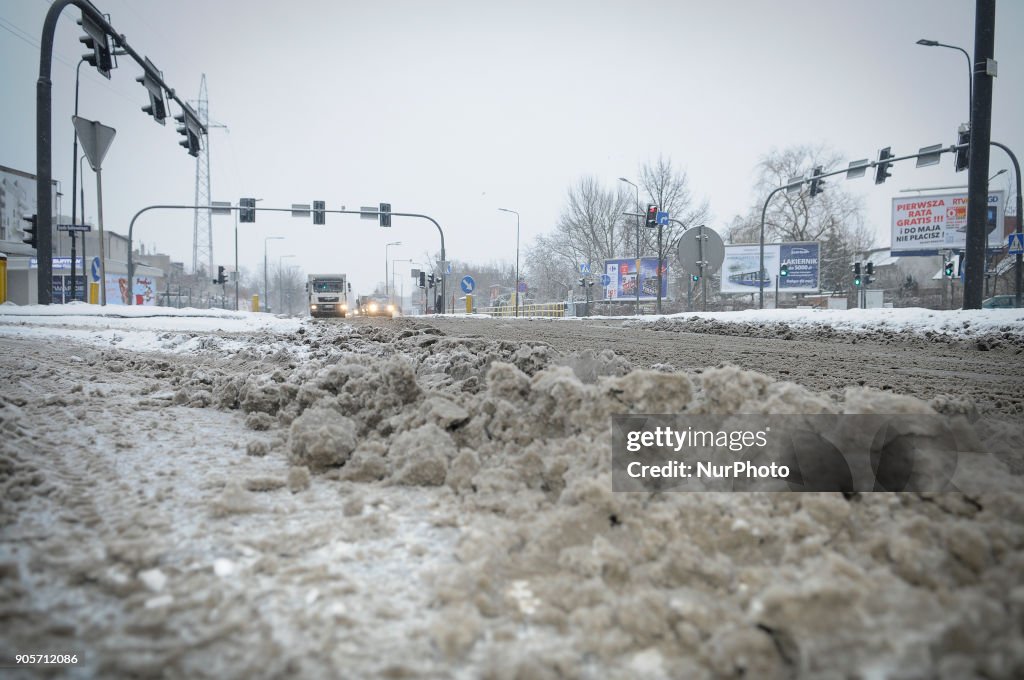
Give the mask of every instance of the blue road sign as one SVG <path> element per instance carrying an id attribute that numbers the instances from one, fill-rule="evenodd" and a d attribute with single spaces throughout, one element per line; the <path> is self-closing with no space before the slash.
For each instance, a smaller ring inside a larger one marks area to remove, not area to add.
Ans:
<path id="1" fill-rule="evenodd" d="M 664 211 L 659 211 L 656 215 L 656 223 L 659 225 L 669 225 L 669 213 Z"/>
<path id="2" fill-rule="evenodd" d="M 471 294 L 475 288 L 475 280 L 470 276 L 468 275 L 463 277 L 460 283 L 461 290 L 466 294 Z"/>
<path id="3" fill-rule="evenodd" d="M 607 274 L 602 274 L 601 278 L 600 279 L 601 284 L 603 287 L 607 287 L 610 283 L 611 281 L 611 277 Z"/>
<path id="4" fill-rule="evenodd" d="M 590 274 L 590 263 L 581 263 L 579 266 L 579 270 L 581 275 L 586 275 Z"/>
<path id="5" fill-rule="evenodd" d="M 99 257 L 94 257 L 92 261 L 91 270 L 92 278 L 94 282 L 100 282 L 100 262 Z"/>
<path id="6" fill-rule="evenodd" d="M 518 292 L 521 293 L 526 293 L 528 289 L 526 282 L 520 282 L 518 286 Z"/>
<path id="7" fill-rule="evenodd" d="M 1008 235 L 1008 254 L 1024 254 L 1024 235 L 1017 233 L 1012 233 Z"/>

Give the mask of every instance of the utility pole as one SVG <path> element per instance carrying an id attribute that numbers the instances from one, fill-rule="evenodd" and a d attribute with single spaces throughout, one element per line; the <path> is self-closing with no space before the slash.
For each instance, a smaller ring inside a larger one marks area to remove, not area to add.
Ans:
<path id="1" fill-rule="evenodd" d="M 995 0 L 976 0 L 974 64 L 969 161 L 967 226 L 963 302 L 963 309 L 981 309 L 985 271 L 985 255 L 987 247 L 987 223 L 988 175 L 990 154 L 993 77 L 997 73 L 994 58 Z"/>
<path id="2" fill-rule="evenodd" d="M 197 209 L 194 214 L 193 257 L 192 265 L 193 273 L 199 272 L 199 264 L 205 265 L 209 273 L 213 272 L 213 251 L 211 209 Z M 209 206 L 211 193 L 210 180 L 209 137 L 207 132 L 206 140 L 196 158 L 195 191 L 195 206 Z M 204 129 L 208 127 L 208 99 L 205 74 L 203 74 L 197 103 L 199 119 Z"/>

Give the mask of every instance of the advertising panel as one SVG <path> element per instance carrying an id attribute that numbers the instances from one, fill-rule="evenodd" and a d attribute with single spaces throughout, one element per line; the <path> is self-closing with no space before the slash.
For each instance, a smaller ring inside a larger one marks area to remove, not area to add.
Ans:
<path id="1" fill-rule="evenodd" d="M 637 283 L 636 258 L 620 258 L 605 261 L 605 273 L 609 278 L 609 282 L 605 289 L 605 299 L 636 299 Z M 658 291 L 657 282 L 657 257 L 643 257 L 640 261 L 640 300 L 656 300 Z M 662 299 L 667 298 L 669 268 L 663 259 L 662 280 Z"/>
<path id="2" fill-rule="evenodd" d="M 764 269 L 758 278 L 760 251 L 759 244 L 725 245 L 725 256 L 721 271 L 721 293 L 750 293 L 758 291 L 760 279 L 764 281 L 764 289 L 773 289 L 774 281 L 767 273 L 778 271 L 779 257 L 779 246 L 775 244 L 764 244 Z"/>
<path id="3" fill-rule="evenodd" d="M 820 245 L 815 242 L 795 242 L 779 244 L 764 244 L 764 269 L 759 280 L 758 274 L 760 254 L 759 244 L 725 245 L 725 259 L 722 267 L 721 290 L 722 294 L 735 293 L 752 293 L 759 291 L 759 281 L 763 281 L 764 290 L 774 292 L 776 278 L 783 262 L 789 263 L 789 275 L 779 279 L 780 292 L 793 293 L 817 293 L 820 289 Z"/>
<path id="4" fill-rule="evenodd" d="M 156 306 L 155 280 L 151 277 L 141 276 L 136 276 L 134 285 L 129 292 L 128 279 L 126 274 L 108 274 L 106 276 L 106 301 L 108 305 L 129 305 L 129 294 L 134 294 L 134 300 L 132 304 L 140 306 L 147 305 Z"/>
<path id="5" fill-rule="evenodd" d="M 35 176 L 0 165 L 0 240 L 20 241 L 24 237 L 23 228 L 28 225 L 22 218 L 36 213 L 37 195 Z M 51 199 L 53 208 L 56 214 L 56 182 L 54 181 L 53 195 Z"/>
<path id="6" fill-rule="evenodd" d="M 944 250 L 964 250 L 966 243 L 967 213 L 967 193 L 954 193 L 937 195 L 894 198 L 892 202 L 892 234 L 891 251 L 893 255 L 935 255 Z M 1002 225 L 1005 211 L 1005 191 L 993 191 L 989 193 L 986 215 L 987 243 L 989 249 L 999 249 L 1003 247 Z"/>
<path id="7" fill-rule="evenodd" d="M 779 243 L 779 265 L 788 264 L 788 275 L 779 279 L 780 292 L 795 293 L 820 293 L 820 246 L 815 242 Z"/>

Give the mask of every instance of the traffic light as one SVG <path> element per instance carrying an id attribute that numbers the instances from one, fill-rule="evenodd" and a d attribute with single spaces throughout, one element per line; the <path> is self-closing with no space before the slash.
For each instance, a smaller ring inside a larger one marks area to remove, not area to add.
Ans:
<path id="1" fill-rule="evenodd" d="M 313 221 L 314 225 L 325 225 L 325 201 L 319 201 L 313 200 Z"/>
<path id="2" fill-rule="evenodd" d="M 186 149 L 190 155 L 197 157 L 201 146 L 202 127 L 195 113 L 189 108 L 184 108 L 181 114 L 174 117 L 179 124 L 177 131 L 182 135 L 186 138 L 178 143 Z"/>
<path id="3" fill-rule="evenodd" d="M 113 64 L 112 53 L 109 36 L 105 30 L 83 11 L 81 19 L 77 22 L 82 28 L 86 35 L 80 37 L 80 41 L 92 52 L 81 57 L 84 61 L 97 69 L 101 75 L 109 79 Z"/>
<path id="4" fill-rule="evenodd" d="M 418 284 L 417 284 L 419 288 L 426 288 L 426 274 L 424 271 L 420 271 L 418 277 Z"/>
<path id="5" fill-rule="evenodd" d="M 26 235 L 23 239 L 23 242 L 27 244 L 33 249 L 37 248 L 37 215 L 33 215 L 30 217 L 23 217 L 24 221 L 29 222 L 30 226 L 22 228 Z"/>
<path id="6" fill-rule="evenodd" d="M 962 124 L 959 129 L 958 134 L 958 139 L 957 143 L 958 147 L 955 157 L 955 171 L 959 172 L 967 169 L 969 164 L 970 127 L 966 124 Z"/>
<path id="7" fill-rule="evenodd" d="M 954 274 L 955 266 L 953 260 L 948 260 L 950 261 L 946 261 L 944 268 L 944 276 L 947 278 L 953 278 Z"/>
<path id="8" fill-rule="evenodd" d="M 789 273 L 789 263 L 782 263 L 780 267 L 780 277 L 787 277 Z"/>
<path id="9" fill-rule="evenodd" d="M 892 164 L 887 160 L 895 156 L 891 151 L 891 147 L 885 147 L 879 151 L 878 164 L 876 167 L 875 182 L 876 185 L 884 183 L 887 178 L 891 176 L 890 168 Z"/>
<path id="10" fill-rule="evenodd" d="M 239 203 L 239 222 L 244 223 L 254 223 L 256 215 L 255 206 L 256 200 L 253 198 L 240 198 Z"/>
<path id="11" fill-rule="evenodd" d="M 700 277 L 698 275 L 694 274 L 692 275 L 691 276 L 691 281 L 694 282 L 698 282 Z"/>
<path id="12" fill-rule="evenodd" d="M 818 194 L 823 192 L 825 181 L 819 177 L 823 174 L 823 166 L 816 166 L 813 170 L 810 182 L 810 196 L 812 198 Z"/>
<path id="13" fill-rule="evenodd" d="M 649 204 L 647 208 L 645 227 L 657 227 L 657 218 L 658 206 L 654 204 Z"/>
<path id="14" fill-rule="evenodd" d="M 854 276 L 854 285 L 858 287 L 861 286 L 862 281 L 861 274 L 861 262 L 857 262 L 852 265 L 852 269 Z"/>
<path id="15" fill-rule="evenodd" d="M 149 97 L 149 106 L 142 107 L 142 111 L 152 116 L 159 124 L 164 125 L 167 114 L 167 109 L 163 90 L 156 78 L 157 75 L 162 78 L 162 74 L 159 73 L 146 57 L 147 67 L 142 76 L 136 78 L 136 81 L 142 84 L 147 89 Z"/>
<path id="16" fill-rule="evenodd" d="M 391 227 L 391 203 L 379 203 L 379 227 Z"/>
<path id="17" fill-rule="evenodd" d="M 430 288 L 434 288 L 436 283 L 436 279 L 435 275 L 432 273 L 428 275 L 427 279 L 428 287 Z"/>
<path id="18" fill-rule="evenodd" d="M 227 277 L 225 273 L 225 266 L 218 266 L 217 278 L 213 279 L 213 283 L 218 284 L 225 284 L 227 281 Z"/>

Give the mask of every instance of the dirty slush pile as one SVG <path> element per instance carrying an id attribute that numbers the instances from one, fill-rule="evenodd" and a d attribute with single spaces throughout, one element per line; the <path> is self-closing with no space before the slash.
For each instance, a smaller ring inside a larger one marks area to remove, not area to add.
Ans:
<path id="1" fill-rule="evenodd" d="M 648 677 L 1021 677 L 1024 673 L 1024 499 L 1018 477 L 1008 491 L 971 496 L 956 494 L 612 493 L 609 420 L 615 413 L 938 413 L 976 417 L 972 404 L 943 396 L 930 402 L 858 387 L 827 395 L 727 365 L 689 373 L 672 370 L 635 370 L 607 349 L 563 357 L 547 347 L 442 336 L 439 331 L 405 319 L 393 329 L 310 323 L 288 339 L 293 349 L 260 350 L 273 338 L 254 337 L 248 348 L 223 359 L 170 369 L 174 404 L 242 411 L 251 434 L 243 449 L 250 456 L 288 458 L 292 491 L 325 484 L 338 486 L 337 523 L 355 522 L 362 511 L 357 490 L 375 487 L 428 489 L 457 533 L 451 562 L 415 586 L 429 592 L 429 609 L 420 615 L 436 659 L 452 673 L 497 678 Z M 290 492 L 239 480 L 210 511 L 215 519 L 247 511 L 246 494 Z M 1015 421 L 991 427 L 985 445 L 1024 450 L 1024 427 Z"/>
<path id="2" fill-rule="evenodd" d="M 928 330 L 922 333 L 888 326 L 884 321 L 878 327 L 853 330 L 838 329 L 826 323 L 790 324 L 783 321 L 754 321 L 744 323 L 692 316 L 688 317 L 662 318 L 655 321 L 631 320 L 622 323 L 626 327 L 639 326 L 653 330 L 684 333 L 699 333 L 789 340 L 830 341 L 842 340 L 850 342 L 866 341 L 883 344 L 921 346 L 931 344 L 958 346 L 980 351 L 1003 350 L 1015 355 L 1024 354 L 1024 334 L 1010 325 L 994 330 L 973 328 L 969 321 L 964 321 L 955 334 L 947 330 Z"/>

